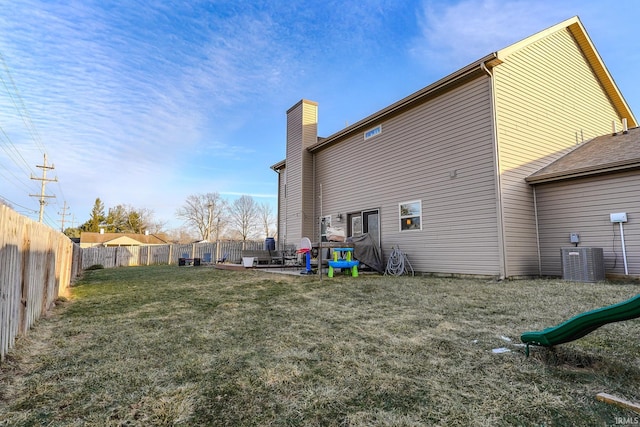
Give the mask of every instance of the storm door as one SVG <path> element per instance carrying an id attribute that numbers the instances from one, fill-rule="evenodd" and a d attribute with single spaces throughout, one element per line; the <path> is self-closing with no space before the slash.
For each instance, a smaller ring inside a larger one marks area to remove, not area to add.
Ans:
<path id="1" fill-rule="evenodd" d="M 380 230 L 379 215 L 379 211 L 377 210 L 362 211 L 362 223 L 363 233 L 369 233 L 374 242 L 380 247 Z"/>
<path id="2" fill-rule="evenodd" d="M 360 212 L 350 213 L 348 216 L 348 236 L 352 236 L 354 237 L 362 235 L 364 233 L 369 233 L 374 241 L 380 246 L 380 232 L 379 209 L 369 210 Z"/>

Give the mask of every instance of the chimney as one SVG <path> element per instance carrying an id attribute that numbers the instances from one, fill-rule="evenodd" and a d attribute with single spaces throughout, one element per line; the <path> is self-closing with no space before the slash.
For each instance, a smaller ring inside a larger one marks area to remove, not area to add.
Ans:
<path id="1" fill-rule="evenodd" d="M 612 136 L 616 136 L 617 134 L 617 125 L 615 119 L 612 123 Z"/>
<path id="2" fill-rule="evenodd" d="M 625 118 L 622 119 L 623 130 L 623 134 L 627 134 L 628 132 L 628 130 L 627 119 Z"/>
<path id="3" fill-rule="evenodd" d="M 301 100 L 287 111 L 286 156 L 286 172 L 285 176 L 287 192 L 284 209 L 285 215 L 285 228 L 287 232 L 284 243 L 297 245 L 302 237 L 312 237 L 314 233 L 314 196 L 313 155 L 306 149 L 318 142 L 317 129 L 318 103 L 307 100 Z"/>

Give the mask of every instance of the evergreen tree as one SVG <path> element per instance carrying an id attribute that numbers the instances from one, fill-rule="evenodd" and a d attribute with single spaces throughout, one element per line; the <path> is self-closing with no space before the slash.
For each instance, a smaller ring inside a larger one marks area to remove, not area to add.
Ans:
<path id="1" fill-rule="evenodd" d="M 89 220 L 79 227 L 82 231 L 91 232 L 100 232 L 100 225 L 104 222 L 106 218 L 104 205 L 100 198 L 96 198 Z"/>

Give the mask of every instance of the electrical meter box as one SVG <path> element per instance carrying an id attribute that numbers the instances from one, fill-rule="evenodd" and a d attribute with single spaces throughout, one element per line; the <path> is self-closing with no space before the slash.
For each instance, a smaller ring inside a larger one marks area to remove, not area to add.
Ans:
<path id="1" fill-rule="evenodd" d="M 627 216 L 626 212 L 621 212 L 623 213 L 611 213 L 610 216 L 610 221 L 613 223 L 620 223 L 627 222 Z"/>

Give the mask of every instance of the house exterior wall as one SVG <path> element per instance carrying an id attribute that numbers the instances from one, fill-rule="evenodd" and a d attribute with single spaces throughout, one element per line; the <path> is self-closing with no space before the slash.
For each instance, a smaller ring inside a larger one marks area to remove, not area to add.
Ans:
<path id="1" fill-rule="evenodd" d="M 312 236 L 313 230 L 313 211 L 314 207 L 313 188 L 313 158 L 306 148 L 317 142 L 317 103 L 309 101 L 302 100 L 290 109 L 287 114 L 286 183 L 286 196 L 283 201 L 284 213 L 282 220 L 286 222 L 286 235 L 281 236 L 280 242 L 287 244 L 298 244 L 302 236 Z"/>
<path id="2" fill-rule="evenodd" d="M 381 246 L 386 260 L 393 246 L 398 246 L 407 255 L 415 271 L 500 276 L 499 245 L 497 236 L 496 181 L 490 78 L 482 76 L 372 126 L 382 124 L 382 133 L 366 140 L 361 131 L 316 152 L 316 191 L 318 195 L 322 184 L 322 213 L 317 203 L 316 216 L 332 215 L 332 226 L 346 227 L 346 222 L 336 223 L 336 215 L 379 208 L 380 217 Z M 399 203 L 422 200 L 422 230 L 400 231 Z"/>
<path id="3" fill-rule="evenodd" d="M 287 222 L 285 221 L 286 215 L 286 187 L 285 183 L 286 173 L 286 167 L 284 166 L 276 170 L 278 177 L 278 184 L 277 213 L 277 232 L 278 234 L 277 239 L 278 249 L 282 250 L 285 246 L 285 242 L 288 231 L 287 228 Z"/>
<path id="4" fill-rule="evenodd" d="M 579 141 L 585 140 L 610 132 L 613 119 L 621 126 L 621 120 L 579 47 L 569 30 L 564 28 L 513 52 L 503 59 L 503 63 L 493 68 L 495 96 L 499 165 L 507 276 L 539 275 L 536 232 L 532 189 L 523 179 L 564 154 Z"/>
<path id="5" fill-rule="evenodd" d="M 579 233 L 581 247 L 603 247 L 605 262 L 605 273 L 624 274 L 619 224 L 610 223 L 609 213 L 627 212 L 628 222 L 623 224 L 623 228 L 629 275 L 640 276 L 640 197 L 638 197 L 638 181 L 640 177 L 640 170 L 622 173 L 539 184 L 535 186 L 540 234 L 540 244 L 542 271 L 543 275 L 562 276 L 560 248 L 572 246 L 569 240 L 570 233 Z"/>

